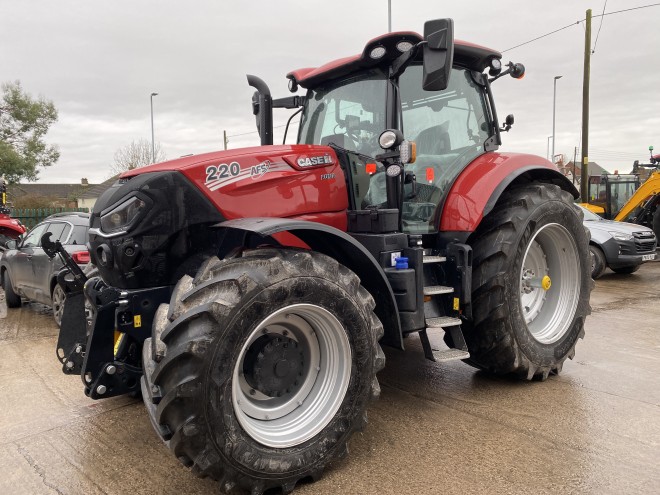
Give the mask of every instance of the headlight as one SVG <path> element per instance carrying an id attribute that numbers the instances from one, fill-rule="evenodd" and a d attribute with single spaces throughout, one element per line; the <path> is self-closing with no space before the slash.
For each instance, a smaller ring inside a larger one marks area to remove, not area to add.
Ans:
<path id="1" fill-rule="evenodd" d="M 610 231 L 608 232 L 615 240 L 624 241 L 630 241 L 634 239 L 633 235 L 620 232 L 614 232 Z"/>
<path id="2" fill-rule="evenodd" d="M 106 233 L 110 233 L 122 230 L 126 230 L 130 225 L 140 214 L 144 209 L 146 205 L 144 201 L 136 197 L 132 197 L 109 212 L 100 218 L 101 230 Z"/>
<path id="3" fill-rule="evenodd" d="M 389 129 L 382 132 L 378 139 L 380 147 L 385 150 L 389 150 L 394 148 L 400 144 L 403 140 L 403 136 L 400 130 L 393 129 Z"/>

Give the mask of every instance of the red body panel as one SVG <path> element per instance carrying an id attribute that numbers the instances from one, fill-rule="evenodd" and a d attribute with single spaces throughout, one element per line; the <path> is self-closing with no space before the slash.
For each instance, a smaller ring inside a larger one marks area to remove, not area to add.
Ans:
<path id="1" fill-rule="evenodd" d="M 346 231 L 346 211 L 348 207 L 348 195 L 344 174 L 332 149 L 325 146 L 297 145 L 283 145 L 247 148 L 187 157 L 142 168 L 126 173 L 123 177 L 155 171 L 180 171 L 208 197 L 226 219 L 253 217 L 293 217 L 320 222 Z"/>
<path id="2" fill-rule="evenodd" d="M 304 68 L 295 70 L 288 73 L 286 77 L 295 79 L 301 87 L 307 88 L 316 85 L 322 80 L 334 78 L 359 69 L 378 65 L 381 61 L 370 59 L 369 52 L 374 46 L 390 45 L 402 38 L 416 44 L 424 39 L 421 35 L 412 31 L 390 32 L 368 41 L 362 53 L 332 61 L 316 68 Z M 485 60 L 491 57 L 501 59 L 501 53 L 495 50 L 472 43 L 456 39 L 454 45 L 456 59 L 463 59 L 473 63 L 477 62 L 483 64 Z M 400 54 L 392 50 L 393 56 Z"/>
<path id="3" fill-rule="evenodd" d="M 474 231 L 481 221 L 486 204 L 495 190 L 509 175 L 522 168 L 533 165 L 557 171 L 556 167 L 551 162 L 534 155 L 510 153 L 497 153 L 491 152 L 480 156 L 467 166 L 455 181 L 447 197 L 442 214 L 440 225 L 440 231 Z"/>
<path id="4" fill-rule="evenodd" d="M 0 214 L 0 234 L 4 235 L 13 239 L 18 238 L 21 234 L 25 233 L 27 229 L 17 220 L 13 218 L 6 214 Z"/>

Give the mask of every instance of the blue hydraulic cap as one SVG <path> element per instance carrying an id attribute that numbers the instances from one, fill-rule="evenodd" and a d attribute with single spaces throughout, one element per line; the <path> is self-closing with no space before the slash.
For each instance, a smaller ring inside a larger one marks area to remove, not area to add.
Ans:
<path id="1" fill-rule="evenodd" d="M 395 268 L 398 270 L 404 269 L 408 269 L 408 258 L 406 257 L 399 257 L 395 258 L 395 264 L 396 262 Z"/>

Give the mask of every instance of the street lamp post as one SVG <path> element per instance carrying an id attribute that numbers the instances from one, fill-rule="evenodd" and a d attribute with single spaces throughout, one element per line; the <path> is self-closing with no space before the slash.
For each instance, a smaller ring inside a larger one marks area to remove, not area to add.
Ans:
<path id="1" fill-rule="evenodd" d="M 153 109 L 153 97 L 158 95 L 158 93 L 154 92 L 152 92 L 150 96 L 151 110 L 151 123 L 152 145 L 152 163 L 155 163 L 155 151 L 154 130 Z"/>
<path id="2" fill-rule="evenodd" d="M 553 86 L 554 86 L 553 95 L 553 109 L 552 132 L 552 153 L 550 159 L 554 164 L 555 146 L 555 126 L 556 104 L 556 86 L 557 80 L 563 76 L 559 75 L 554 77 L 554 81 Z"/>
<path id="3" fill-rule="evenodd" d="M 546 156 L 548 160 L 551 160 L 550 155 L 550 142 L 553 137 L 554 136 L 548 136 L 547 141 L 547 145 Z"/>

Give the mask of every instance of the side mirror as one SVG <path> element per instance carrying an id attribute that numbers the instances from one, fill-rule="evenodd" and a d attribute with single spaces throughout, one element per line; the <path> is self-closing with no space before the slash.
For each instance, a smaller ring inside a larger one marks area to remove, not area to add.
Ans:
<path id="1" fill-rule="evenodd" d="M 511 128 L 514 123 L 514 116 L 513 114 L 509 114 L 506 118 L 503 127 L 499 130 L 503 131 L 508 132 Z"/>
<path id="2" fill-rule="evenodd" d="M 11 250 L 17 248 L 17 241 L 15 240 L 7 240 L 5 244 L 6 248 Z"/>
<path id="3" fill-rule="evenodd" d="M 423 80 L 422 85 L 424 90 L 429 91 L 440 91 L 446 89 L 448 85 L 453 61 L 454 48 L 453 19 L 448 18 L 426 21 L 424 27 L 424 39 L 426 42 L 423 47 Z"/>

